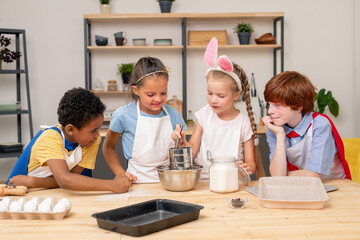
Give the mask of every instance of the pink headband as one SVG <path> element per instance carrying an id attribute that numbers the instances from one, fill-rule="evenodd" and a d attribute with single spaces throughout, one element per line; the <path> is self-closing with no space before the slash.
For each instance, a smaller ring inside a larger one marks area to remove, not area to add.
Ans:
<path id="1" fill-rule="evenodd" d="M 240 91 L 242 90 L 241 82 L 238 76 L 238 75 L 233 72 L 233 67 L 232 62 L 226 57 L 228 56 L 223 55 L 218 58 L 217 57 L 218 45 L 218 41 L 214 36 L 210 41 L 208 45 L 204 54 L 204 59 L 205 63 L 210 67 L 207 71 L 206 74 L 207 76 L 210 71 L 216 70 L 214 71 L 220 71 L 228 75 L 234 79 L 237 84 Z"/>

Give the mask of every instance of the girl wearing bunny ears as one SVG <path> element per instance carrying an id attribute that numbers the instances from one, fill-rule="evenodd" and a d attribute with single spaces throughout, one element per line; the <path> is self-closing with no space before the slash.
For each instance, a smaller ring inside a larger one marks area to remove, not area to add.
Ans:
<path id="1" fill-rule="evenodd" d="M 195 113 L 196 119 L 196 123 L 194 131 L 188 143 L 183 132 L 180 133 L 179 125 L 172 134 L 172 138 L 175 140 L 177 136 L 181 137 L 180 146 L 188 146 L 192 147 L 193 156 L 196 162 L 204 167 L 201 176 L 201 180 L 208 180 L 209 176 L 209 169 L 211 162 L 207 160 L 207 154 L 209 150 L 213 156 L 232 156 L 239 160 L 237 163 L 247 171 L 251 176 L 257 169 L 258 177 L 264 176 L 263 171 L 258 150 L 254 143 L 257 132 L 250 101 L 249 86 L 247 77 L 243 69 L 238 65 L 232 62 L 224 55 L 217 58 L 218 42 L 216 38 L 212 38 L 208 45 L 204 55 L 205 62 L 210 68 L 206 71 L 207 85 L 207 105 Z M 235 105 L 244 91 L 246 104 L 248 114 L 239 111 Z"/>

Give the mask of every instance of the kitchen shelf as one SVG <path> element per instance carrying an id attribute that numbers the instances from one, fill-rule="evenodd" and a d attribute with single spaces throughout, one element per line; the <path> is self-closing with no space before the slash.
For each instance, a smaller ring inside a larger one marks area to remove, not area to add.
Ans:
<path id="1" fill-rule="evenodd" d="M 273 74 L 276 75 L 278 69 L 277 62 L 280 61 L 280 72 L 284 71 L 284 12 L 247 12 L 243 13 L 163 13 L 123 14 L 86 14 L 83 16 L 84 20 L 84 41 L 85 63 L 85 87 L 92 90 L 92 53 L 97 52 L 112 52 L 135 51 L 181 50 L 182 66 L 182 85 L 183 117 L 187 120 L 187 51 L 205 50 L 206 46 L 196 46 L 188 45 L 188 23 L 196 21 L 199 22 L 215 22 L 231 20 L 240 21 L 255 19 L 262 19 L 273 22 L 273 36 L 277 38 L 278 44 L 244 45 L 219 45 L 219 49 L 228 49 L 236 51 L 247 50 L 268 50 L 273 52 Z M 176 22 L 181 23 L 181 46 L 95 46 L 91 46 L 93 35 L 91 32 L 91 25 L 94 23 L 113 23 L 124 22 L 141 23 L 150 21 L 155 23 L 170 22 Z M 280 24 L 280 33 L 278 32 L 279 28 Z M 278 55 L 280 52 L 280 58 Z"/>
<path id="2" fill-rule="evenodd" d="M 183 46 L 88 46 L 87 48 L 89 52 L 102 51 L 114 51 L 133 50 L 182 50 L 183 48 Z"/>
<path id="3" fill-rule="evenodd" d="M 0 111 L 0 115 L 5 115 L 20 114 L 28 114 L 29 112 L 29 110 L 11 110 L 13 111 L 8 110 L 6 111 Z"/>
<path id="4" fill-rule="evenodd" d="M 259 49 L 265 49 L 263 48 L 274 49 L 281 48 L 281 45 L 279 44 L 261 44 L 257 45 L 253 44 L 248 44 L 250 45 L 218 45 L 218 48 L 221 49 Z M 206 46 L 194 46 L 188 45 L 187 48 L 188 50 L 195 49 L 205 50 L 206 48 Z"/>
<path id="5" fill-rule="evenodd" d="M 27 72 L 24 70 L 0 70 L 0 74 L 23 74 Z"/>
<path id="6" fill-rule="evenodd" d="M 152 20 L 156 21 L 163 20 L 171 20 L 180 21 L 184 18 L 187 18 L 189 20 L 223 20 L 241 18 L 265 18 L 274 19 L 280 17 L 284 17 L 284 12 L 249 12 L 247 13 L 194 13 L 169 13 L 165 14 L 161 13 L 155 14 L 151 13 L 137 14 L 85 14 L 83 19 L 87 19 L 90 22 L 104 23 L 117 22 L 127 20 Z"/>
<path id="7" fill-rule="evenodd" d="M 113 51 L 134 50 L 162 50 L 160 49 L 167 50 L 181 50 L 185 47 L 181 46 L 88 46 L 87 48 L 89 52 L 104 51 Z M 281 44 L 261 44 L 257 45 L 253 44 L 251 45 L 219 45 L 218 48 L 221 49 L 255 49 L 257 48 L 262 49 L 266 48 L 271 49 L 281 48 Z M 186 46 L 188 50 L 195 49 L 202 49 L 200 50 L 206 49 L 206 46 L 196 46 L 188 45 Z"/>
<path id="8" fill-rule="evenodd" d="M 19 157 L 22 153 L 22 151 L 15 151 L 13 152 L 0 152 L 0 158 L 6 158 Z"/>
<path id="9" fill-rule="evenodd" d="M 0 111 L 0 115 L 16 115 L 17 127 L 17 133 L 18 143 L 22 143 L 22 115 L 27 113 L 29 123 L 30 139 L 34 138 L 33 137 L 33 133 L 32 116 L 30 96 L 30 87 L 29 78 L 27 57 L 26 38 L 25 30 L 21 29 L 8 29 L 0 28 L 0 34 L 15 36 L 14 42 L 15 44 L 15 50 L 21 52 L 21 57 L 15 61 L 15 69 L 0 70 L 0 74 L 9 74 L 14 75 L 15 82 L 16 88 L 16 102 L 21 104 L 21 91 L 22 87 L 21 80 L 22 74 L 25 79 L 25 84 L 27 105 L 27 109 L 10 110 Z M 21 155 L 22 151 L 16 151 L 14 152 L 0 152 L 0 158 L 4 158 L 17 157 Z M 21 59 L 23 62 L 23 69 L 20 68 L 20 63 Z M 22 49 L 19 48 L 22 46 Z"/>
<path id="10" fill-rule="evenodd" d="M 95 94 L 105 94 L 103 95 L 110 94 L 130 94 L 130 91 L 99 91 L 91 90 L 91 92 L 93 92 Z"/>

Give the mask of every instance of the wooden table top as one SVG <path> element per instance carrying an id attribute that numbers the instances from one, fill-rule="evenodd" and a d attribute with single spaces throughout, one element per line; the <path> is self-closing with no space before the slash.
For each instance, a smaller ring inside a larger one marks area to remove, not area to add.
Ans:
<path id="1" fill-rule="evenodd" d="M 26 220 L 0 219 L 0 239 L 87 239 L 134 239 L 134 237 L 128 236 L 98 228 L 96 219 L 91 217 L 91 214 L 125 206 L 153 199 L 164 198 L 202 205 L 206 207 L 200 211 L 200 219 L 144 236 L 143 239 L 360 239 L 360 184 L 344 179 L 338 180 L 324 180 L 324 184 L 338 186 L 339 190 L 328 193 L 330 200 L 325 203 L 324 210 L 273 209 L 264 208 L 258 198 L 244 190 L 243 185 L 238 192 L 229 194 L 219 194 L 210 192 L 208 183 L 203 182 L 199 183 L 195 190 L 184 192 L 168 192 L 159 184 L 134 184 L 130 192 L 122 194 L 115 194 L 107 192 L 78 192 L 59 189 L 40 189 L 30 190 L 27 196 L 55 197 L 59 200 L 62 196 L 68 198 L 72 204 L 71 214 L 60 220 Z M 249 199 L 244 209 L 231 209 L 227 203 L 227 197 L 242 197 Z M 258 186 L 258 181 L 252 181 L 249 186 Z"/>

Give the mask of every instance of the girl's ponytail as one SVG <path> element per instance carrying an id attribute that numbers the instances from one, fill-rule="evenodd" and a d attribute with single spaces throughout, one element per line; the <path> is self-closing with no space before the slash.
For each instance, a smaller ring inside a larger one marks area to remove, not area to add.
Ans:
<path id="1" fill-rule="evenodd" d="M 247 76 L 245 72 L 240 66 L 235 63 L 233 63 L 234 69 L 233 71 L 239 76 L 241 83 L 245 100 L 246 105 L 246 109 L 249 117 L 253 133 L 254 143 L 254 157 L 256 166 L 257 176 L 258 178 L 266 176 L 265 175 L 264 170 L 261 161 L 261 157 L 259 152 L 258 145 L 259 139 L 258 141 L 257 127 L 254 119 L 254 115 L 252 109 L 250 97 L 250 84 L 249 84 Z"/>

